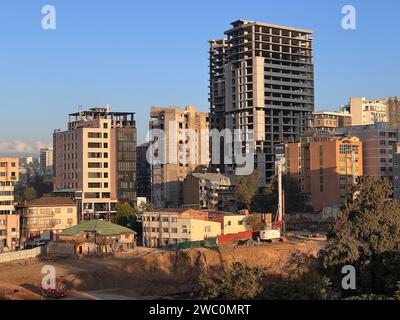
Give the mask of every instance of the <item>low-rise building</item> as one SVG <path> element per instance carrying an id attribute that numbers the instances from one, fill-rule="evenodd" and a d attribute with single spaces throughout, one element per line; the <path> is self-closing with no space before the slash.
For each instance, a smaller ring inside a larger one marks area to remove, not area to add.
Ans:
<path id="1" fill-rule="evenodd" d="M 38 239 L 49 240 L 57 240 L 61 232 L 65 229 L 78 224 L 78 210 L 77 205 L 74 201 L 67 197 L 45 197 L 26 202 L 23 206 L 19 206 L 21 214 L 22 225 L 21 240 L 23 242 L 27 242 L 30 240 Z"/>
<path id="2" fill-rule="evenodd" d="M 112 253 L 134 248 L 135 244 L 135 232 L 128 228 L 112 223 L 99 220 L 93 220 L 91 221 L 83 221 L 77 225 L 66 229 L 61 232 L 59 240 L 61 242 L 74 244 L 76 254 L 81 254 L 88 255 L 98 253 Z"/>
<path id="3" fill-rule="evenodd" d="M 190 173 L 185 179 L 183 183 L 183 196 L 184 206 L 202 209 L 213 209 L 233 212 L 237 210 L 234 191 L 234 187 L 228 177 L 218 173 Z"/>
<path id="4" fill-rule="evenodd" d="M 336 128 L 343 127 L 351 126 L 352 122 L 351 114 L 343 112 L 323 111 L 316 111 L 318 112 L 313 112 L 312 117 L 312 127 L 316 130 L 320 130 L 335 131 Z"/>
<path id="5" fill-rule="evenodd" d="M 11 250 L 18 249 L 20 244 L 19 240 L 20 236 L 20 218 L 18 214 L 13 214 L 11 215 L 0 215 L 0 252 Z"/>
<path id="6" fill-rule="evenodd" d="M 243 232 L 248 230 L 245 223 L 246 215 L 240 214 L 234 214 L 230 212 L 208 211 L 208 221 L 219 222 L 221 225 L 221 231 L 223 235 L 233 234 Z"/>
<path id="7" fill-rule="evenodd" d="M 190 209 L 160 209 L 152 212 L 145 212 L 143 215 L 143 245 L 151 247 L 171 246 L 184 242 L 197 241 L 221 235 L 221 226 L 219 222 L 207 221 L 207 213 L 202 211 Z"/>
<path id="8" fill-rule="evenodd" d="M 217 237 L 221 235 L 230 234 L 246 231 L 245 220 L 245 216 L 228 212 L 188 209 L 159 209 L 151 212 L 145 212 L 143 215 L 143 242 L 145 246 L 156 247 L 164 247 L 178 245 L 179 243 L 205 240 L 210 238 Z"/>

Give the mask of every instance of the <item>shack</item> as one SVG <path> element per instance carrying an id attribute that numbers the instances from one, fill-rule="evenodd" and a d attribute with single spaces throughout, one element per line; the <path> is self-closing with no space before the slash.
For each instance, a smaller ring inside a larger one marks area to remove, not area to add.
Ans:
<path id="1" fill-rule="evenodd" d="M 99 220 L 94 220 L 90 221 L 83 221 L 77 225 L 63 230 L 59 237 L 59 242 L 70 243 L 74 244 L 75 252 L 77 254 L 89 255 L 99 253 L 112 253 L 124 251 L 128 249 L 134 248 L 136 239 L 136 232 L 123 226 Z"/>

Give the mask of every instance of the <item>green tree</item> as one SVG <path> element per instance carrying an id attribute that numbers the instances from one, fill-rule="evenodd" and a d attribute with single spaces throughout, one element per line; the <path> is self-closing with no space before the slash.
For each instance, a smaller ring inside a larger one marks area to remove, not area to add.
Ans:
<path id="1" fill-rule="evenodd" d="M 245 219 L 245 223 L 248 228 L 254 231 L 264 230 L 266 227 L 265 223 L 262 220 L 261 214 L 256 214 L 255 213 L 248 215 Z"/>
<path id="2" fill-rule="evenodd" d="M 38 198 L 36 190 L 34 187 L 29 187 L 25 189 L 23 199 L 27 201 L 30 201 Z"/>
<path id="3" fill-rule="evenodd" d="M 265 269 L 261 268 L 251 268 L 239 262 L 234 262 L 230 270 L 225 272 L 225 271 L 218 273 L 215 277 L 211 278 L 205 274 L 201 274 L 199 278 L 200 294 L 201 297 L 207 299 L 224 299 L 235 300 L 256 299 L 263 291 L 262 279 L 265 274 Z"/>
<path id="4" fill-rule="evenodd" d="M 259 188 L 259 181 L 261 174 L 257 171 L 253 171 L 251 175 L 245 176 L 237 176 L 235 186 L 235 194 L 238 205 L 245 208 L 250 210 L 251 204 L 253 199 Z"/>
<path id="5" fill-rule="evenodd" d="M 291 300 L 324 300 L 332 298 L 333 294 L 331 288 L 330 279 L 319 272 L 319 261 L 316 256 L 310 253 L 298 251 L 294 251 L 283 269 L 285 271 L 284 278 L 279 281 L 268 281 L 265 285 L 265 290 L 263 296 L 264 299 Z"/>
<path id="6" fill-rule="evenodd" d="M 295 213 L 304 212 L 309 209 L 305 204 L 304 197 L 297 182 L 294 178 L 287 176 L 283 176 L 283 186 L 285 197 L 285 213 Z M 261 194 L 256 195 L 253 200 L 252 205 L 252 211 L 265 212 L 276 212 L 278 205 L 278 181 L 276 175 L 270 179 L 270 180 L 266 187 Z"/>
<path id="7" fill-rule="evenodd" d="M 138 207 L 140 212 L 146 212 L 154 210 L 153 204 L 151 203 L 147 203 L 141 202 L 143 203 L 140 203 Z"/>
<path id="8" fill-rule="evenodd" d="M 325 250 L 321 252 L 321 261 L 325 271 L 330 277 L 337 291 L 343 294 L 340 283 L 342 278 L 341 269 L 344 265 L 351 265 L 356 268 L 357 276 L 357 295 L 366 294 L 384 294 L 390 296 L 394 294 L 396 282 L 400 280 L 400 205 L 391 198 L 392 190 L 391 186 L 386 179 L 379 181 L 371 177 L 359 177 L 353 188 L 353 196 L 339 212 L 335 218 L 334 223 L 328 235 L 328 240 Z"/>
<path id="9" fill-rule="evenodd" d="M 51 183 L 45 181 L 43 176 L 34 176 L 36 177 L 32 178 L 33 180 L 28 181 L 28 185 L 29 187 L 33 187 L 36 190 L 37 198 L 44 196 L 42 194 L 51 193 L 53 188 L 52 187 Z"/>
<path id="10" fill-rule="evenodd" d="M 126 202 L 122 203 L 118 203 L 117 207 L 117 211 L 113 218 L 112 217 L 112 222 L 121 225 L 128 227 L 130 223 L 129 222 L 134 216 L 136 212 L 134 208 L 129 204 L 129 203 Z"/>

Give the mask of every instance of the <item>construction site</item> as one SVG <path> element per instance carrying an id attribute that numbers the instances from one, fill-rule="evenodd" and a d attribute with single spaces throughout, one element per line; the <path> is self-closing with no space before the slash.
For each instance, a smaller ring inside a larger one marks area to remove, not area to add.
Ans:
<path id="1" fill-rule="evenodd" d="M 178 299 L 197 299 L 197 281 L 200 274 L 205 273 L 210 276 L 222 270 L 228 270 L 233 262 L 241 262 L 251 267 L 260 266 L 265 267 L 271 275 L 281 276 L 285 265 L 293 252 L 298 251 L 314 255 L 325 245 L 325 238 L 308 235 L 298 234 L 288 234 L 285 242 L 261 243 L 251 240 L 235 242 L 211 249 L 203 248 L 195 248 L 183 250 L 165 250 L 153 248 L 137 247 L 126 252 L 110 255 L 86 257 L 78 256 L 63 258 L 52 258 L 40 257 L 3 263 L 0 269 L 0 299 L 13 300 L 35 300 L 50 299 L 43 296 L 41 291 L 42 271 L 44 266 L 54 266 L 58 282 L 63 280 L 69 293 L 64 299 L 85 300 Z"/>

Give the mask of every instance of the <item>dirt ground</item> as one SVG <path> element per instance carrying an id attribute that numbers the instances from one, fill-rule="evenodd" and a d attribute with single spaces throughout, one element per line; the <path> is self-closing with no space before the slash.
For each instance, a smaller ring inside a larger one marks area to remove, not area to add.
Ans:
<path id="1" fill-rule="evenodd" d="M 128 252 L 105 257 L 90 257 L 59 259 L 41 259 L 37 258 L 0 264 L 0 299 L 10 299 L 14 300 L 29 299 L 43 299 L 39 288 L 43 276 L 41 272 L 44 265 L 51 265 L 55 267 L 57 274 L 57 278 L 65 281 L 68 288 L 68 299 L 88 299 L 92 300 L 115 299 L 160 299 L 191 298 L 194 294 L 199 273 L 206 272 L 210 274 L 228 268 L 235 261 L 240 261 L 251 266 L 265 266 L 273 273 L 280 274 L 291 252 L 298 250 L 315 254 L 324 245 L 324 241 L 297 238 L 281 243 L 241 246 L 222 246 L 217 249 L 191 249 L 179 251 L 170 251 L 139 247 Z"/>

